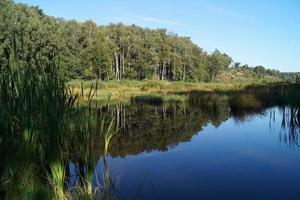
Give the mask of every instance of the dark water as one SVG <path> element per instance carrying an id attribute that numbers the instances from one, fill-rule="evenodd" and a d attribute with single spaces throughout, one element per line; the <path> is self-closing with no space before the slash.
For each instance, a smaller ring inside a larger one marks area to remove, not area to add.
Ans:
<path id="1" fill-rule="evenodd" d="M 150 105 L 146 103 L 136 103 L 129 105 L 120 105 L 110 108 L 110 112 L 115 119 L 119 131 L 110 143 L 108 156 L 104 157 L 102 152 L 95 150 L 99 156 L 92 176 L 93 188 L 109 192 L 113 198 L 118 199 L 299 199 L 300 195 L 300 156 L 298 140 L 299 130 L 299 104 L 292 103 L 293 99 L 287 101 L 281 98 L 271 97 L 267 95 L 263 97 L 255 97 L 250 94 L 241 94 L 233 96 L 226 94 L 206 94 L 192 96 L 186 104 L 172 103 L 161 105 Z M 76 172 L 68 183 L 76 187 Z M 70 164 L 70 174 L 74 173 L 75 169 L 74 164 Z"/>

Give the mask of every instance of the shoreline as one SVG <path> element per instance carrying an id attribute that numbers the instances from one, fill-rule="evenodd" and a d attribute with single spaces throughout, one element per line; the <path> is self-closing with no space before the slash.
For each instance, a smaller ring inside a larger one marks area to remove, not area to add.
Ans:
<path id="1" fill-rule="evenodd" d="M 186 93 L 195 92 L 227 92 L 238 91 L 243 90 L 250 87 L 263 86 L 265 85 L 278 83 L 280 82 L 267 82 L 264 80 L 259 80 L 251 82 L 228 82 L 224 83 L 218 82 L 211 83 L 203 82 L 175 82 L 155 80 L 147 80 L 137 81 L 133 80 L 111 81 L 102 81 L 92 80 L 88 81 L 76 80 L 72 80 L 67 83 L 71 90 L 73 94 L 84 94 L 84 100 L 88 98 L 91 90 L 95 91 L 94 92 L 93 100 L 96 100 L 102 102 L 106 102 L 110 95 L 110 104 L 125 103 L 123 104 L 129 103 L 134 98 L 139 97 L 144 98 L 147 102 L 147 99 L 151 101 L 159 98 L 163 102 L 175 101 L 176 102 L 184 102 L 186 99 Z M 97 88 L 97 91 L 94 89 Z"/>

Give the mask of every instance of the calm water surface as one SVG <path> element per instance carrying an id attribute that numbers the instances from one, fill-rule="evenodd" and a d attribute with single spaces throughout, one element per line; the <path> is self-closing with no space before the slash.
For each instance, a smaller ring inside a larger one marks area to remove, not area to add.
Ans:
<path id="1" fill-rule="evenodd" d="M 266 103 L 259 107 L 256 101 L 251 107 L 245 107 L 244 111 L 234 111 L 234 107 L 229 104 L 226 96 L 213 97 L 209 96 L 204 103 L 194 102 L 184 106 L 173 105 L 159 106 L 140 104 L 128 106 L 118 105 L 113 112 L 118 124 L 120 131 L 110 144 L 109 155 L 106 157 L 100 156 L 93 176 L 93 188 L 105 188 L 111 192 L 116 199 L 299 199 L 300 193 L 300 162 L 298 144 L 298 136 L 299 130 L 296 126 L 297 120 L 292 118 L 290 106 L 279 106 Z"/>

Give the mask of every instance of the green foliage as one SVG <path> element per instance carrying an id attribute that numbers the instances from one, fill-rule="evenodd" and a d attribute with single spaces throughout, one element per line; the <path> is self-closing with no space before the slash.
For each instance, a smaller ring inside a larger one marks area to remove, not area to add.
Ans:
<path id="1" fill-rule="evenodd" d="M 295 83 L 299 83 L 299 81 L 298 81 L 300 77 L 300 73 L 299 72 L 297 73 L 289 73 L 285 72 L 287 73 L 281 73 L 281 76 L 284 81 L 289 82 Z"/>
<path id="2" fill-rule="evenodd" d="M 88 80 L 98 78 L 101 80 L 115 80 L 128 79 L 133 80 L 154 79 L 174 81 L 191 81 L 195 82 L 200 81 L 217 81 L 217 77 L 223 72 L 228 70 L 232 62 L 231 57 L 226 54 L 216 50 L 210 54 L 204 51 L 190 40 L 190 38 L 180 36 L 165 29 L 158 29 L 154 30 L 142 28 L 134 25 L 128 26 L 121 24 L 111 24 L 107 26 L 100 26 L 90 20 L 82 23 L 74 20 L 67 20 L 46 16 L 40 8 L 36 7 L 29 7 L 23 4 L 16 4 L 9 1 L 2 1 L 0 13 L 1 19 L 5 19 L 0 24 L 0 61 L 3 63 L 8 63 L 12 61 L 10 55 L 18 55 L 17 59 L 21 63 L 23 67 L 29 66 L 36 67 L 42 64 L 49 63 L 54 59 L 58 60 L 60 68 L 59 72 L 66 80 L 75 79 L 83 79 Z M 236 62 L 233 66 L 237 68 L 253 70 L 260 79 L 266 75 L 277 76 L 281 75 L 277 71 L 265 69 L 262 65 L 254 68 Z"/>
<path id="3" fill-rule="evenodd" d="M 259 77 L 260 78 L 261 78 L 265 75 L 266 71 L 264 67 L 262 66 L 256 66 L 255 68 L 254 66 L 254 70 L 253 68 L 254 72 L 256 72 Z"/>
<path id="4" fill-rule="evenodd" d="M 64 183 L 65 175 L 64 166 L 59 162 L 52 162 L 50 166 L 51 173 L 52 174 L 48 175 L 48 179 L 53 189 L 53 197 L 58 200 L 63 200 L 67 198 L 65 198 L 64 189 Z"/>
<path id="5" fill-rule="evenodd" d="M 232 59 L 227 55 L 226 54 L 222 54 L 219 50 L 215 50 L 212 54 L 208 59 L 209 60 L 208 64 L 208 68 L 210 81 L 214 81 L 216 76 L 222 71 L 223 71 L 228 68 L 229 68 L 230 64 L 232 63 Z"/>

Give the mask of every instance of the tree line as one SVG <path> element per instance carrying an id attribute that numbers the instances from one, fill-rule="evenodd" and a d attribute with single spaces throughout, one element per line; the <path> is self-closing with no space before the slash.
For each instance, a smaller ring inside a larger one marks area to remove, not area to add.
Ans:
<path id="1" fill-rule="evenodd" d="M 150 79 L 154 79 L 174 81 L 215 81 L 218 75 L 229 68 L 245 68 L 254 72 L 260 77 L 266 75 L 281 76 L 280 72 L 275 70 L 269 70 L 262 66 L 252 67 L 238 63 L 234 63 L 230 56 L 216 49 L 213 53 L 208 53 L 191 41 L 190 37 L 183 37 L 176 34 L 165 29 L 154 29 L 142 28 L 135 25 L 128 26 L 121 24 L 113 24 L 101 26 L 90 20 L 83 22 L 79 22 L 75 20 L 68 20 L 47 16 L 40 8 L 17 3 L 10 0 L 2 0 L 0 4 L 0 60 L 2 67 L 9 63 L 13 63 L 27 67 L 33 67 L 54 62 L 58 63 L 62 75 L 68 79 L 91 79 L 98 78 L 102 80 L 112 80 L 133 79 L 137 80 Z"/>

